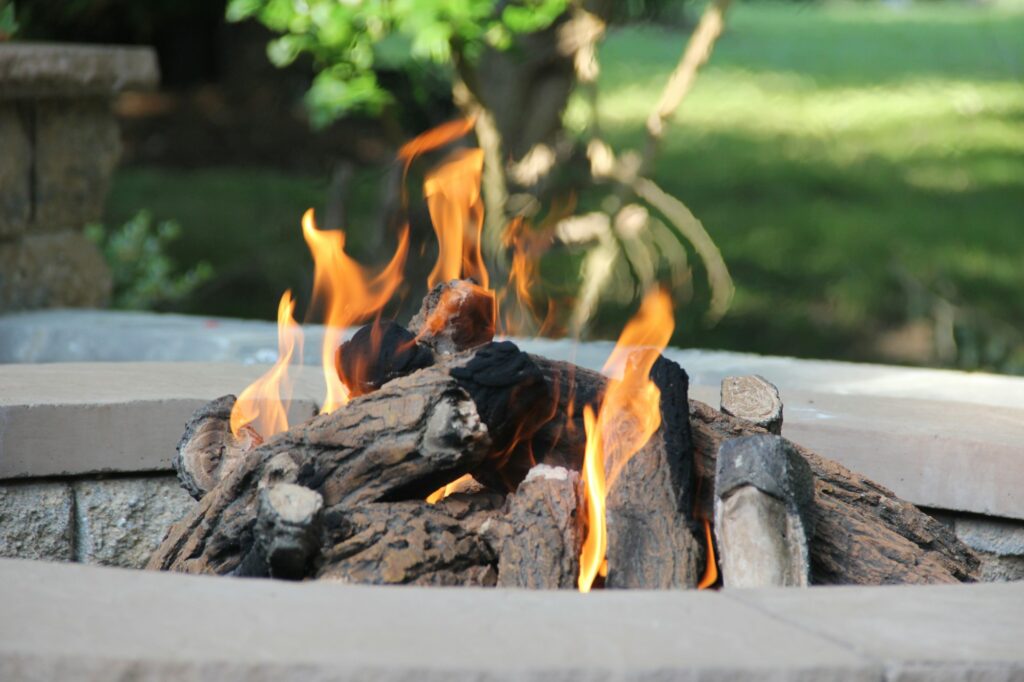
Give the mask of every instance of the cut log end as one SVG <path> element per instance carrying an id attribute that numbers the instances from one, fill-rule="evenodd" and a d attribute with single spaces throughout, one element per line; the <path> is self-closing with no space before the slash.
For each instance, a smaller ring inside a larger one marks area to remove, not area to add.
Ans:
<path id="1" fill-rule="evenodd" d="M 179 442 L 172 464 L 183 487 L 196 499 L 200 499 L 236 468 L 246 452 L 262 441 L 253 429 L 243 427 L 242 438 L 236 438 L 230 430 L 230 417 L 237 398 L 233 395 L 227 395 L 214 400 L 199 408 L 191 417 Z"/>
<path id="2" fill-rule="evenodd" d="M 777 435 L 781 434 L 783 419 L 783 405 L 778 389 L 764 378 L 756 375 L 726 377 L 721 383 L 721 412 L 748 421 L 757 426 Z"/>

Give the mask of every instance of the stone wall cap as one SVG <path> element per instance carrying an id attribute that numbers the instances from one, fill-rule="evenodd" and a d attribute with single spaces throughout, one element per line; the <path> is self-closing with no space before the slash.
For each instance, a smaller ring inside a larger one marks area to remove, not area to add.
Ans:
<path id="1" fill-rule="evenodd" d="M 156 53 L 151 47 L 85 45 L 54 43 L 0 42 L 0 99 L 83 96 L 112 96 L 127 89 L 154 89 L 160 80 Z"/>

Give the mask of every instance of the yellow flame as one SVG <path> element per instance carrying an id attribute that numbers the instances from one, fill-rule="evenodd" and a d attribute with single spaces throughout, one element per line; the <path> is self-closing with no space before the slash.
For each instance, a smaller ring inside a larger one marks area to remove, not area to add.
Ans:
<path id="1" fill-rule="evenodd" d="M 605 561 L 607 545 L 607 534 L 605 520 L 605 501 L 606 495 L 604 466 L 601 440 L 597 433 L 597 419 L 590 405 L 586 405 L 583 412 L 586 441 L 585 455 L 583 464 L 587 510 L 587 524 L 588 532 L 581 550 L 578 584 L 579 591 L 584 593 L 589 592 L 596 577 Z"/>
<path id="2" fill-rule="evenodd" d="M 485 289 L 489 288 L 489 280 L 481 252 L 481 232 L 483 227 L 484 209 L 480 191 L 484 156 L 480 148 L 456 150 L 439 166 L 428 173 L 424 182 L 424 193 L 439 246 L 438 259 L 428 278 L 428 286 L 458 278 L 471 278 Z"/>
<path id="3" fill-rule="evenodd" d="M 293 317 L 295 303 L 289 290 L 282 295 L 279 303 L 277 316 L 278 334 L 278 358 L 273 367 L 245 389 L 239 396 L 231 412 L 230 427 L 233 434 L 239 436 L 243 427 L 250 426 L 261 438 L 265 439 L 288 428 L 287 410 L 292 394 L 292 385 L 288 375 L 288 367 L 297 348 L 301 354 L 304 335 Z"/>
<path id="4" fill-rule="evenodd" d="M 580 591 L 587 592 L 606 558 L 607 532 L 605 514 L 605 498 L 622 469 L 633 455 L 643 447 L 660 426 L 660 391 L 649 377 L 651 369 L 670 339 L 674 328 L 672 302 L 666 291 L 657 288 L 646 295 L 636 316 L 627 323 L 603 370 L 610 378 L 596 418 L 591 414 L 588 421 L 589 406 L 585 407 L 584 416 L 586 443 L 584 466 L 584 482 L 588 507 L 588 532 L 581 552 Z"/>
<path id="5" fill-rule="evenodd" d="M 349 392 L 340 379 L 337 363 L 339 359 L 338 351 L 342 334 L 347 326 L 364 321 L 381 310 L 390 299 L 402 280 L 402 272 L 408 248 L 408 229 L 404 230 L 392 259 L 378 275 L 372 276 L 364 268 L 345 253 L 345 233 L 341 231 L 321 231 L 316 228 L 313 210 L 309 208 L 302 217 L 302 229 L 305 240 L 314 258 L 313 305 L 323 305 L 325 331 L 321 356 L 323 373 L 327 388 L 321 413 L 329 413 L 348 402 Z"/>

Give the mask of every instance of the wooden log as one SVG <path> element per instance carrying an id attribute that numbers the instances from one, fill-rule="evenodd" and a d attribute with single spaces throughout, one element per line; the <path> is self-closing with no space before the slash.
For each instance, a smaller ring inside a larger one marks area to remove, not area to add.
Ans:
<path id="1" fill-rule="evenodd" d="M 352 506 L 388 500 L 422 499 L 433 490 L 478 466 L 492 449 L 488 431 L 480 419 L 472 400 L 444 368 L 432 367 L 388 383 L 383 389 L 351 401 L 346 407 L 299 425 L 245 454 L 240 464 L 202 499 L 199 505 L 172 529 L 148 565 L 153 568 L 190 572 L 233 573 L 253 547 L 259 488 L 277 482 L 296 483 L 319 493 L 327 506 Z"/>
<path id="2" fill-rule="evenodd" d="M 469 280 L 453 280 L 435 285 L 424 299 L 421 309 L 410 321 L 409 329 L 415 336 L 418 342 L 430 348 L 438 355 L 452 354 L 478 347 L 493 340 L 495 330 L 496 308 L 494 293 Z"/>
<path id="3" fill-rule="evenodd" d="M 352 508 L 340 505 L 327 510 L 324 515 L 325 543 L 315 577 L 350 583 L 394 585 L 471 586 L 493 586 L 497 578 L 497 557 L 480 530 L 486 521 L 498 515 L 500 499 L 489 495 L 476 496 L 454 495 L 434 505 L 419 501 L 374 503 Z"/>
<path id="4" fill-rule="evenodd" d="M 889 490 L 801 446 L 790 443 L 809 464 L 815 479 L 814 519 L 815 531 L 810 540 L 811 584 L 850 584 L 941 583 L 977 580 L 979 560 L 949 529 Z M 582 404 L 599 402 L 607 380 L 596 372 L 541 358 L 534 359 L 555 395 L 558 408 L 555 418 L 544 426 L 534 438 L 534 461 L 580 470 L 586 441 L 581 416 Z M 722 413 L 699 401 L 690 400 L 690 421 L 700 509 L 705 518 L 713 518 L 714 477 L 716 456 L 722 440 L 767 432 L 762 428 Z"/>
<path id="5" fill-rule="evenodd" d="M 723 413 L 748 421 L 776 435 L 780 434 L 783 422 L 783 404 L 777 388 L 761 376 L 752 375 L 726 377 L 721 383 L 720 408 Z"/>
<path id="6" fill-rule="evenodd" d="M 799 445 L 789 443 L 809 464 L 815 479 L 815 491 L 812 515 L 814 530 L 810 542 L 811 584 L 850 584 L 947 583 L 978 580 L 979 561 L 970 549 L 956 538 L 950 529 L 885 488 Z M 705 514 L 710 512 L 717 451 L 723 440 L 743 436 L 767 433 L 764 429 L 722 413 L 698 401 L 690 400 L 693 443 Z"/>
<path id="7" fill-rule="evenodd" d="M 749 588 L 795 586 L 804 587 L 810 583 L 808 538 L 811 534 L 814 479 L 808 464 L 784 439 L 775 435 L 764 434 L 725 440 L 719 448 L 715 481 L 715 534 L 720 572 L 724 586 Z"/>
<path id="8" fill-rule="evenodd" d="M 221 480 L 230 474 L 240 462 L 245 452 L 262 442 L 255 430 L 243 427 L 241 438 L 236 438 L 230 431 L 230 416 L 237 399 L 234 395 L 227 395 L 210 402 L 196 410 L 187 423 L 185 430 L 178 444 L 172 465 L 185 489 L 196 499 L 200 499 Z"/>
<path id="9" fill-rule="evenodd" d="M 576 589 L 579 572 L 579 558 L 582 539 L 582 519 L 578 511 L 582 509 L 582 488 L 579 473 L 560 467 L 538 465 L 532 469 L 509 500 L 505 514 L 491 523 L 488 537 L 498 553 L 498 586 L 537 589 Z"/>
<path id="10" fill-rule="evenodd" d="M 260 489 L 254 546 L 234 574 L 255 577 L 270 577 L 293 580 L 300 580 L 309 574 L 313 560 L 320 550 L 320 516 L 323 506 L 323 499 L 318 493 L 307 488 L 289 483 L 275 483 Z"/>
<path id="11" fill-rule="evenodd" d="M 660 357 L 649 375 L 660 389 L 661 424 L 644 446 L 630 458 L 616 478 L 608 480 L 610 488 L 606 500 L 606 514 L 608 535 L 607 560 L 608 572 L 605 584 L 607 588 L 660 589 L 695 588 L 701 577 L 704 551 L 696 536 L 692 515 L 693 459 L 690 442 L 688 410 L 688 377 L 680 365 Z"/>
<path id="12" fill-rule="evenodd" d="M 336 360 L 339 376 L 354 398 L 379 389 L 387 382 L 434 364 L 433 355 L 428 348 L 418 343 L 412 333 L 394 322 L 377 320 L 362 327 L 347 341 L 339 347 Z"/>

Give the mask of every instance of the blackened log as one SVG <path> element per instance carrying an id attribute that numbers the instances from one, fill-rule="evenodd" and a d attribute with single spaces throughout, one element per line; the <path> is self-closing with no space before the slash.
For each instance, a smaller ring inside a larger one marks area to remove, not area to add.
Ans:
<path id="1" fill-rule="evenodd" d="M 313 560 L 319 551 L 320 543 L 320 514 L 323 507 L 323 499 L 318 493 L 307 488 L 289 483 L 279 483 L 266 486 L 260 492 L 254 546 L 250 554 L 259 564 L 258 568 L 250 569 L 253 576 L 267 575 L 276 578 L 299 580 L 309 575 Z"/>
<path id="2" fill-rule="evenodd" d="M 841 465 L 796 444 L 789 444 L 807 461 L 816 480 L 812 519 L 814 529 L 810 544 L 812 584 L 848 584 L 949 583 L 978 580 L 979 561 L 972 551 L 958 539 L 950 529 L 882 486 L 847 469 Z M 715 410 L 703 403 L 691 400 L 691 422 L 698 474 L 705 513 L 710 513 L 717 452 L 722 442 L 730 438 L 767 433 L 763 429 Z"/>
<path id="3" fill-rule="evenodd" d="M 455 360 L 450 367 L 450 374 L 471 397 L 490 435 L 492 450 L 480 467 L 473 471 L 474 477 L 489 486 L 497 489 L 514 490 L 533 464 L 530 443 L 535 434 L 554 415 L 555 405 L 541 371 L 530 355 L 521 351 L 510 341 L 488 343 L 469 355 L 467 361 Z"/>
<path id="4" fill-rule="evenodd" d="M 432 505 L 419 501 L 368 504 L 355 508 L 335 506 L 324 513 L 324 546 L 315 577 L 361 584 L 455 586 L 494 586 L 497 577 L 495 553 L 480 531 L 481 527 L 499 513 L 493 496 L 473 496 L 457 495 Z"/>
<path id="5" fill-rule="evenodd" d="M 579 574 L 579 558 L 583 532 L 580 510 L 585 508 L 582 504 L 582 486 L 579 473 L 560 467 L 538 465 L 532 469 L 509 500 L 504 516 L 493 521 L 489 529 L 489 536 L 498 553 L 498 586 L 537 589 L 575 589 Z"/>
<path id="6" fill-rule="evenodd" d="M 721 382 L 720 401 L 720 408 L 723 413 L 748 421 L 774 434 L 780 434 L 783 422 L 783 405 L 778 389 L 764 378 L 756 375 L 728 376 Z"/>
<path id="7" fill-rule="evenodd" d="M 393 321 L 376 321 L 362 327 L 338 349 L 336 364 L 341 379 L 353 397 L 364 395 L 378 389 L 387 382 L 434 364 L 433 355 L 429 349 L 419 344 L 413 334 Z"/>
<path id="8" fill-rule="evenodd" d="M 605 584 L 606 588 L 673 589 L 694 588 L 702 576 L 703 548 L 697 538 L 692 512 L 693 460 L 690 441 L 688 410 L 688 377 L 680 365 L 660 357 L 653 367 L 650 376 L 660 390 L 661 424 L 645 445 L 631 457 L 615 478 L 608 478 L 609 491 L 606 500 L 608 539 L 607 557 L 608 573 Z"/>
<path id="9" fill-rule="evenodd" d="M 453 280 L 437 284 L 425 297 L 420 311 L 410 320 L 409 328 L 419 342 L 439 354 L 450 354 L 468 350 L 492 341 L 495 330 L 496 308 L 494 293 L 469 280 Z"/>

